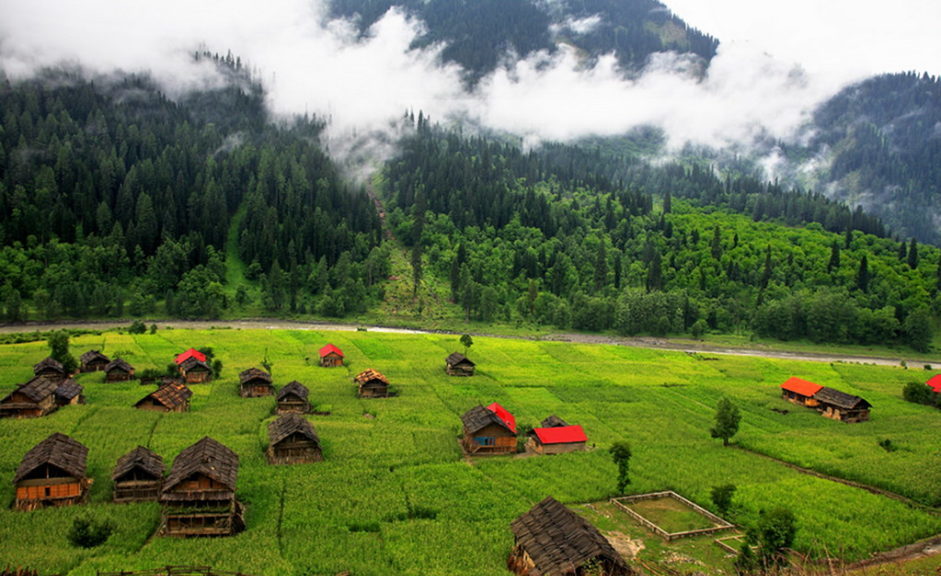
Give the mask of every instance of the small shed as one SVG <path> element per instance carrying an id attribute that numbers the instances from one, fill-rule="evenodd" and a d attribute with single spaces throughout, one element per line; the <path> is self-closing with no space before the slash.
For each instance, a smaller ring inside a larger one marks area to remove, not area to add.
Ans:
<path id="1" fill-rule="evenodd" d="M 269 464 L 292 464 L 318 462 L 323 460 L 322 451 L 319 438 L 310 422 L 304 416 L 297 414 L 287 414 L 270 423 L 268 427 L 269 445 L 266 454 Z"/>
<path id="2" fill-rule="evenodd" d="M 111 360 L 106 356 L 97 350 L 90 350 L 80 355 L 80 372 L 86 373 L 100 371 L 104 370 Z"/>
<path id="3" fill-rule="evenodd" d="M 849 423 L 867 421 L 870 417 L 870 410 L 872 406 L 869 402 L 860 397 L 842 392 L 831 388 L 824 387 L 816 393 L 815 398 L 819 403 L 818 409 L 824 417 Z"/>
<path id="4" fill-rule="evenodd" d="M 276 399 L 276 414 L 287 414 L 291 413 L 302 414 L 310 413 L 309 391 L 307 387 L 295 380 L 282 387 L 278 392 Z"/>
<path id="5" fill-rule="evenodd" d="M 32 379 L 9 394 L 0 401 L 0 415 L 7 417 L 26 418 L 43 416 L 57 409 L 58 405 L 55 394 L 60 382 L 41 376 Z"/>
<path id="6" fill-rule="evenodd" d="M 510 416 L 510 418 L 501 417 L 491 408 L 479 405 L 462 414 L 463 434 L 462 445 L 468 454 L 501 454 L 517 452 L 517 443 L 515 421 L 511 419 L 512 415 L 500 407 L 501 411 Z M 499 406 L 497 403 L 490 406 Z"/>
<path id="7" fill-rule="evenodd" d="M 192 357 L 185 360 L 179 365 L 180 373 L 185 383 L 189 384 L 198 383 L 205 383 L 211 381 L 212 377 L 212 369 L 206 362 L 195 357 Z"/>
<path id="8" fill-rule="evenodd" d="M 358 386 L 358 397 L 363 398 L 384 398 L 389 396 L 389 381 L 384 375 L 377 371 L 372 369 L 367 369 L 354 377 L 354 381 Z"/>
<path id="9" fill-rule="evenodd" d="M 157 390 L 149 394 L 140 400 L 134 405 L 136 409 L 161 412 L 185 412 L 189 410 L 189 401 L 193 394 L 192 392 L 185 384 L 177 382 L 172 382 L 162 386 Z"/>
<path id="10" fill-rule="evenodd" d="M 820 385 L 796 377 L 792 377 L 780 386 L 783 398 L 793 403 L 810 407 L 816 407 L 819 403 L 815 396 L 823 387 Z"/>
<path id="11" fill-rule="evenodd" d="M 633 576 L 637 573 L 628 565 L 605 537 L 589 522 L 551 497 L 547 497 L 511 523 L 511 528 L 514 534 L 514 546 L 507 561 L 508 569 L 521 576 L 586 576 L 590 574 L 602 574 L 606 576 Z"/>
<path id="12" fill-rule="evenodd" d="M 128 381 L 134 379 L 134 367 L 121 358 L 114 358 L 105 368 L 105 382 L 111 382 Z"/>
<path id="13" fill-rule="evenodd" d="M 34 375 L 45 377 L 52 380 L 63 380 L 68 377 L 68 375 L 62 363 L 50 357 L 48 357 L 34 365 Z"/>
<path id="14" fill-rule="evenodd" d="M 178 366 L 183 364 L 187 359 L 194 358 L 201 362 L 206 362 L 207 358 L 205 354 L 193 348 L 191 348 L 176 356 L 174 361 Z"/>
<path id="15" fill-rule="evenodd" d="M 87 447 L 75 440 L 61 433 L 53 433 L 26 453 L 13 478 L 16 493 L 13 508 L 17 510 L 32 510 L 45 507 L 74 505 L 85 501 L 92 480 L 86 475 Z"/>
<path id="16" fill-rule="evenodd" d="M 239 376 L 240 384 L 240 396 L 248 398 L 260 397 L 272 395 L 275 393 L 271 375 L 263 370 L 254 367 L 241 372 Z"/>
<path id="17" fill-rule="evenodd" d="M 343 365 L 344 359 L 344 354 L 339 348 L 332 344 L 328 344 L 319 350 L 320 366 L 325 367 L 338 367 Z"/>
<path id="18" fill-rule="evenodd" d="M 163 481 L 164 469 L 163 459 L 153 451 L 143 446 L 137 446 L 134 450 L 120 457 L 111 476 L 114 485 L 113 496 L 113 502 L 125 502 L 158 501 Z"/>
<path id="19" fill-rule="evenodd" d="M 85 399 L 83 395 L 84 388 L 74 379 L 70 378 L 61 382 L 55 390 L 55 399 L 57 406 L 76 405 L 85 403 Z"/>
<path id="20" fill-rule="evenodd" d="M 182 451 L 175 459 L 169 474 L 164 482 L 159 499 L 162 505 L 162 534 L 173 536 L 221 536 L 234 534 L 244 529 L 244 513 L 242 505 L 236 500 L 236 493 L 239 459 L 236 453 L 212 438 L 205 437 Z"/>
<path id="21" fill-rule="evenodd" d="M 926 383 L 927 386 L 931 388 L 936 393 L 941 394 L 941 374 L 938 374 L 929 379 Z"/>
<path id="22" fill-rule="evenodd" d="M 553 414 L 545 418 L 541 423 L 541 428 L 548 428 L 565 427 L 570 425 L 563 419 L 554 414 Z"/>
<path id="23" fill-rule="evenodd" d="M 475 363 L 459 352 L 455 352 L 446 357 L 445 370 L 447 374 L 453 376 L 473 376 L 475 371 Z"/>
<path id="24" fill-rule="evenodd" d="M 582 451 L 586 449 L 587 437 L 580 425 L 537 428 L 533 428 L 533 433 L 527 443 L 527 447 L 538 454 L 558 454 L 577 451 Z"/>

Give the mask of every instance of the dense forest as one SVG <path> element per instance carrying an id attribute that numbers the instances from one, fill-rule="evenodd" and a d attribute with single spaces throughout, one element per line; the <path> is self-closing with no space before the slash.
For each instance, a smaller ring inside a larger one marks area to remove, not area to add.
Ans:
<path id="1" fill-rule="evenodd" d="M 437 129 L 419 116 L 415 134 L 407 140 L 399 157 L 387 165 L 383 182 L 392 208 L 389 220 L 397 236 L 411 248 L 417 276 L 435 274 L 449 279 L 453 299 L 461 305 L 468 320 L 532 322 L 564 328 L 657 334 L 747 330 L 784 339 L 807 338 L 820 342 L 883 343 L 905 341 L 921 350 L 930 345 L 933 316 L 941 312 L 939 250 L 885 237 L 883 228 L 876 219 L 821 197 L 744 177 L 723 179 L 703 167 L 674 165 L 656 168 L 644 164 L 622 172 L 631 179 L 612 181 L 579 167 L 592 165 L 583 149 L 559 146 L 525 154 L 517 147 Z"/>

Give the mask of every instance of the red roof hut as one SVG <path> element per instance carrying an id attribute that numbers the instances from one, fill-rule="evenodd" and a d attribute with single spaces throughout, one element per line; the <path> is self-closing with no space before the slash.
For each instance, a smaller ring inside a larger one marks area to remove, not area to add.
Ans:
<path id="1" fill-rule="evenodd" d="M 815 408 L 820 403 L 813 397 L 824 387 L 822 386 L 793 376 L 780 386 L 782 390 L 782 397 L 793 403 Z"/>
<path id="2" fill-rule="evenodd" d="M 195 358 L 201 362 L 206 362 L 206 355 L 193 348 L 191 348 L 186 351 L 176 356 L 175 361 L 176 365 L 180 365 L 188 359 L 191 358 Z"/>
<path id="3" fill-rule="evenodd" d="M 540 454 L 557 454 L 585 450 L 588 439 L 580 425 L 571 425 L 558 427 L 534 428 L 533 434 L 528 443 L 529 447 L 534 451 Z"/>
<path id="4" fill-rule="evenodd" d="M 342 366 L 344 361 L 344 354 L 339 348 L 332 344 L 328 344 L 319 350 L 320 364 L 323 367 L 335 367 Z"/>

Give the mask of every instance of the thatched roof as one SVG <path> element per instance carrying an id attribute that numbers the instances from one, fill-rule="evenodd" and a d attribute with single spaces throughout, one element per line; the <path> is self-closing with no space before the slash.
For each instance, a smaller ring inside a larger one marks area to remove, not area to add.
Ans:
<path id="1" fill-rule="evenodd" d="M 106 363 L 110 362 L 110 358 L 109 358 L 97 350 L 90 350 L 80 355 L 80 362 L 82 365 L 86 365 L 96 360 L 101 361 Z"/>
<path id="2" fill-rule="evenodd" d="M 541 423 L 541 428 L 565 427 L 570 425 L 566 421 L 554 414 L 553 414 L 545 418 Z"/>
<path id="3" fill-rule="evenodd" d="M 47 370 L 52 370 L 65 375 L 65 370 L 62 363 L 50 357 L 48 357 L 34 365 L 34 374 L 38 374 Z"/>
<path id="4" fill-rule="evenodd" d="M 240 384 L 243 385 L 254 380 L 261 380 L 268 384 L 272 384 L 272 378 L 270 374 L 258 368 L 253 367 L 244 371 L 239 374 Z"/>
<path id="5" fill-rule="evenodd" d="M 107 364 L 104 370 L 106 372 L 110 372 L 114 370 L 119 370 L 126 373 L 130 373 L 134 371 L 134 367 L 124 360 L 120 358 L 116 358 Z"/>
<path id="6" fill-rule="evenodd" d="M 319 445 L 319 438 L 311 423 L 307 419 L 300 415 L 296 414 L 287 414 L 270 423 L 268 427 L 269 440 L 271 445 L 277 444 L 286 438 L 296 433 L 300 434 L 306 438 Z"/>
<path id="7" fill-rule="evenodd" d="M 84 390 L 83 386 L 74 379 L 70 378 L 60 383 L 55 391 L 55 395 L 59 398 L 67 402 L 82 394 Z"/>
<path id="8" fill-rule="evenodd" d="M 18 482 L 40 467 L 47 464 L 55 467 L 76 478 L 84 478 L 86 474 L 86 465 L 88 449 L 81 443 L 61 433 L 53 433 L 26 453 L 13 479 L 14 483 Z"/>
<path id="9" fill-rule="evenodd" d="M 464 426 L 465 433 L 473 433 L 490 425 L 496 425 L 502 427 L 512 434 L 516 432 L 493 411 L 483 406 L 479 405 L 464 413 L 461 418 Z"/>
<path id="10" fill-rule="evenodd" d="M 279 390 L 277 397 L 277 401 L 283 400 L 290 395 L 294 395 L 303 400 L 307 400 L 309 396 L 309 391 L 307 387 L 295 380 L 290 382 Z"/>
<path id="11" fill-rule="evenodd" d="M 452 366 L 460 364 L 464 364 L 468 365 L 472 367 L 476 364 L 469 359 L 465 355 L 458 352 L 454 352 L 446 358 L 446 364 Z"/>
<path id="12" fill-rule="evenodd" d="M 120 457 L 117 462 L 111 477 L 114 482 L 136 468 L 141 470 L 156 479 L 162 478 L 164 471 L 164 465 L 162 457 L 146 447 L 138 446 L 130 452 Z"/>
<path id="13" fill-rule="evenodd" d="M 529 572 L 530 576 L 559 576 L 575 574 L 577 569 L 594 560 L 603 560 L 616 568 L 615 574 L 629 575 L 634 573 L 608 541 L 597 529 L 584 519 L 551 497 L 548 497 L 512 522 L 511 528 L 516 538 L 516 543 L 526 551 L 535 564 L 534 570 Z"/>
<path id="14" fill-rule="evenodd" d="M 820 402 L 848 410 L 870 408 L 872 404 L 860 397 L 852 395 L 828 387 L 824 387 L 816 393 L 814 397 Z"/>
<path id="15" fill-rule="evenodd" d="M 372 369 L 367 369 L 354 377 L 354 381 L 361 385 L 365 383 L 377 380 L 387 385 L 389 384 L 387 378 L 381 373 Z"/>
<path id="16" fill-rule="evenodd" d="M 191 371 L 195 369 L 200 369 L 211 373 L 212 369 L 209 364 L 194 357 L 189 357 L 180 364 L 180 368 L 185 372 Z"/>
<path id="17" fill-rule="evenodd" d="M 237 482 L 239 459 L 236 453 L 217 441 L 207 436 L 182 451 L 175 459 L 170 472 L 164 484 L 163 493 L 170 491 L 180 483 L 197 474 L 204 475 L 227 487 L 231 491 L 235 491 Z"/>
<path id="18" fill-rule="evenodd" d="M 18 393 L 22 394 L 34 402 L 39 402 L 50 395 L 54 393 L 59 385 L 58 381 L 49 379 L 42 376 L 36 376 L 20 387 L 16 390 L 10 393 L 4 400 L 8 399 L 14 393 Z"/>
<path id="19" fill-rule="evenodd" d="M 162 386 L 157 390 L 146 396 L 135 404 L 137 406 L 149 398 L 153 398 L 157 402 L 171 410 L 180 406 L 186 405 L 194 393 L 183 383 L 173 382 Z"/>

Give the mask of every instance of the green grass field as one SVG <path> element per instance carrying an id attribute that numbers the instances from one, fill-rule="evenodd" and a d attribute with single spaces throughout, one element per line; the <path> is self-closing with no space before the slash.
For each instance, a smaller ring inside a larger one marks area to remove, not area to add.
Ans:
<path id="1" fill-rule="evenodd" d="M 925 379 L 932 373 L 894 368 L 729 357 L 707 360 L 681 353 L 608 346 L 478 338 L 469 355 L 479 364 L 474 378 L 449 378 L 442 369 L 445 355 L 461 348 L 456 336 L 220 329 L 203 331 L 165 330 L 138 336 L 109 332 L 72 338 L 73 355 L 91 348 L 122 355 L 138 369 L 166 367 L 174 354 L 191 347 L 212 346 L 225 367 L 220 381 L 196 386 L 190 413 L 162 415 L 137 411 L 130 406 L 152 389 L 132 383 L 104 384 L 102 374 L 81 375 L 88 403 L 33 420 L 0 420 L 0 565 L 33 567 L 45 574 L 95 575 L 96 570 L 147 569 L 169 564 L 196 564 L 251 574 L 332 575 L 347 569 L 354 575 L 502 575 L 512 540 L 509 521 L 549 494 L 568 504 L 603 501 L 614 494 L 617 472 L 605 448 L 618 439 L 632 444 L 630 494 L 672 489 L 710 510 L 709 492 L 714 485 L 732 483 L 738 487 L 733 522 L 751 523 L 762 509 L 781 504 L 793 510 L 800 524 L 795 547 L 802 552 L 854 560 L 941 532 L 941 516 L 868 491 L 806 475 L 746 450 L 725 447 L 708 436 L 716 403 L 723 394 L 732 398 L 744 413 L 737 444 L 795 464 L 896 492 L 928 505 L 941 505 L 941 411 L 903 402 L 900 388 L 912 378 Z M 239 497 L 247 506 L 247 531 L 230 538 L 184 540 L 152 537 L 160 516 L 156 504 L 110 505 L 110 473 L 118 457 L 139 444 L 151 447 L 169 464 L 178 452 L 206 434 L 240 454 Z M 582 453 L 528 458 L 499 457 L 464 462 L 457 443 L 461 413 L 477 404 L 497 401 L 514 413 L 519 423 L 534 425 L 551 413 L 584 427 L 594 449 Z M 242 399 L 237 394 L 237 372 L 260 364 L 267 353 L 278 387 L 296 378 L 310 388 L 312 402 L 331 415 L 310 417 L 323 443 L 325 462 L 291 467 L 269 467 L 263 456 L 274 398 Z M 54 430 L 71 435 L 89 447 L 89 472 L 95 479 L 89 506 L 24 513 L 11 511 L 14 473 L 24 453 Z M 875 406 L 871 422 L 852 425 L 831 421 L 780 399 L 777 386 L 792 374 L 865 397 Z M 44 342 L 0 346 L 0 395 L 32 376 L 31 366 L 48 353 Z M 88 550 L 71 548 L 65 535 L 74 517 L 86 514 L 112 518 L 119 528 L 103 546 Z M 357 400 L 350 376 L 370 366 L 386 374 L 401 395 L 390 399 Z M 315 367 L 316 350 L 329 341 L 344 349 L 349 363 L 342 369 Z M 887 453 L 877 442 L 887 437 L 900 449 Z M 651 539 L 656 538 L 638 528 L 629 537 Z"/>

